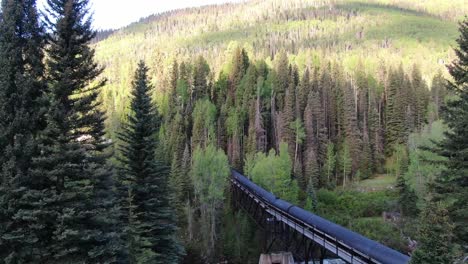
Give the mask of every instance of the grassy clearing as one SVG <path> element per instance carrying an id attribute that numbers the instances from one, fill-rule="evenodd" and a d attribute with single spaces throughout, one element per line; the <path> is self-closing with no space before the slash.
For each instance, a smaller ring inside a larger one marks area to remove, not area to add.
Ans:
<path id="1" fill-rule="evenodd" d="M 382 216 L 383 212 L 395 211 L 397 207 L 397 193 L 393 190 L 385 190 L 370 192 L 361 192 L 354 190 L 342 190 L 338 189 L 333 191 L 322 189 L 317 192 L 317 214 L 329 220 L 386 245 L 403 252 L 405 251 L 405 242 L 400 235 L 400 232 L 395 224 L 384 220 Z"/>
<path id="2" fill-rule="evenodd" d="M 389 174 L 379 174 L 375 176 L 375 177 L 357 182 L 352 185 L 352 188 L 359 191 L 379 191 L 387 189 L 393 189 L 396 183 L 396 178 L 393 176 Z"/>

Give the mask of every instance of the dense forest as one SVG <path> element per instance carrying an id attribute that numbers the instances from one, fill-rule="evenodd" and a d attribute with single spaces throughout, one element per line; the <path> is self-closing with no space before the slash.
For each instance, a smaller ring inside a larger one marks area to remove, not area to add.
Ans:
<path id="1" fill-rule="evenodd" d="M 429 83 L 439 70 L 445 72 L 444 65 L 454 59 L 454 55 L 450 47 L 454 47 L 457 36 L 457 21 L 461 20 L 468 10 L 464 0 L 450 1 L 367 0 L 363 1 L 333 0 L 316 1 L 308 0 L 295 0 L 287 1 L 266 0 L 262 1 L 250 1 L 240 4 L 228 4 L 173 11 L 148 17 L 115 32 L 95 45 L 97 61 L 106 68 L 102 74 L 109 80 L 101 95 L 104 106 L 109 117 L 107 126 L 116 132 L 128 105 L 129 88 L 133 74 L 136 69 L 136 61 L 144 60 L 150 68 L 149 74 L 152 82 L 163 92 L 154 94 L 161 111 L 165 115 L 167 104 L 163 98 L 158 98 L 169 85 L 173 61 L 193 61 L 200 55 L 206 59 L 211 69 L 210 81 L 214 81 L 225 63 L 231 56 L 231 46 L 241 45 L 247 52 L 252 61 L 263 60 L 271 67 L 275 56 L 281 51 L 287 53 L 290 63 L 295 64 L 302 73 L 307 68 L 318 67 L 324 58 L 338 62 L 347 74 L 353 74 L 361 62 L 367 72 L 376 75 L 383 65 L 397 68 L 402 64 L 405 71 L 410 72 L 414 64 L 418 64 L 424 80 Z"/>
<path id="2" fill-rule="evenodd" d="M 35 0 L 2 0 L 0 20 L 0 222 L 0 263 L 221 263 L 256 263 L 261 252 L 262 232 L 249 217 L 233 207 L 229 191 L 230 167 L 240 171 L 253 181 L 281 198 L 411 256 L 411 263 L 461 263 L 467 254 L 468 98 L 468 21 L 463 1 L 417 3 L 409 1 L 253 1 L 173 11 L 145 18 L 120 30 L 94 32 L 88 0 L 48 0 L 44 14 L 38 10 Z"/>

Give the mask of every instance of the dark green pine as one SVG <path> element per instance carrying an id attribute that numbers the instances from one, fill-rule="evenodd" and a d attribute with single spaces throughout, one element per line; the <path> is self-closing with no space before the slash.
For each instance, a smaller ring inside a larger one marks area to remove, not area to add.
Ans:
<path id="1" fill-rule="evenodd" d="M 438 203 L 429 198 L 426 202 L 425 208 L 423 210 L 420 217 L 418 233 L 418 247 L 412 255 L 410 263 L 413 264 L 430 264 L 453 263 L 453 246 L 452 242 L 453 238 L 453 227 L 450 221 L 447 209 L 440 203 Z"/>
<path id="2" fill-rule="evenodd" d="M 149 81 L 147 75 L 148 70 L 144 63 L 140 61 L 133 83 L 131 111 L 120 138 L 124 143 L 121 148 L 122 156 L 122 172 L 127 180 L 129 189 L 129 240 L 131 259 L 133 263 L 178 263 L 182 253 L 182 248 L 176 240 L 176 221 L 175 212 L 170 205 L 170 196 L 168 184 L 169 168 L 155 158 L 155 152 L 158 145 L 156 135 L 161 121 L 157 112 L 151 101 Z"/>
<path id="3" fill-rule="evenodd" d="M 209 91 L 208 86 L 208 77 L 210 70 L 209 66 L 206 60 L 201 56 L 199 56 L 196 61 L 194 65 L 193 76 L 193 85 L 192 98 L 193 102 L 194 102 L 199 99 L 204 98 L 207 96 Z"/>
<path id="4" fill-rule="evenodd" d="M 88 0 L 48 0 L 49 17 L 55 17 L 54 22 L 48 21 L 50 27 L 47 60 L 49 90 L 47 95 L 50 105 L 47 115 L 47 127 L 40 138 L 41 148 L 41 156 L 35 159 L 33 166 L 35 173 L 54 183 L 53 189 L 57 200 L 51 205 L 58 213 L 53 239 L 49 249 L 55 260 L 49 262 L 66 263 L 86 262 L 91 263 L 112 263 L 126 260 L 121 240 L 116 207 L 116 199 L 113 189 L 113 171 L 111 166 L 107 164 L 109 155 L 107 148 L 110 143 L 104 136 L 104 115 L 99 109 L 98 94 L 105 81 L 96 81 L 103 70 L 94 62 L 94 52 L 88 45 L 95 35 L 91 28 L 91 17 L 88 12 Z"/>
<path id="5" fill-rule="evenodd" d="M 174 144 L 172 157 L 170 180 L 170 185 L 173 192 L 173 207 L 176 209 L 179 223 L 180 223 L 179 227 L 186 226 L 186 206 L 192 197 L 192 188 L 191 178 L 189 172 L 188 157 L 188 145 L 186 141 L 184 131 L 183 116 L 179 113 L 177 113 L 174 118 L 171 128 L 171 132 Z"/>
<path id="6" fill-rule="evenodd" d="M 388 86 L 386 90 L 385 129 L 386 151 L 388 155 L 392 155 L 395 145 L 404 143 L 405 139 L 404 137 L 405 131 L 404 121 L 405 113 L 404 114 L 405 109 L 404 102 L 405 98 L 403 98 L 402 93 L 402 89 L 404 89 L 405 77 L 403 69 L 401 65 L 398 70 L 391 70 L 389 75 Z"/>
<path id="7" fill-rule="evenodd" d="M 49 183 L 41 178 L 35 177 L 30 171 L 30 165 L 33 158 L 38 152 L 35 138 L 44 125 L 42 115 L 46 106 L 42 100 L 45 87 L 43 79 L 44 71 L 43 59 L 44 31 L 40 24 L 35 0 L 16 1 L 12 0 L 3 0 L 1 4 L 0 27 L 0 153 L 0 263 L 44 263 L 49 254 L 45 247 L 50 241 L 52 232 L 48 227 L 54 220 L 54 212 L 43 207 L 49 196 Z"/>
<path id="8" fill-rule="evenodd" d="M 418 215 L 419 211 L 417 204 L 418 197 L 417 196 L 413 189 L 408 185 L 407 181 L 403 175 L 399 175 L 397 179 L 397 183 L 396 187 L 399 193 L 399 197 L 398 202 L 400 207 L 400 211 L 404 217 L 415 217 Z"/>
<path id="9" fill-rule="evenodd" d="M 449 129 L 445 134 L 445 139 L 437 145 L 436 151 L 442 156 L 447 158 L 446 168 L 436 180 L 434 184 L 435 200 L 443 200 L 449 203 L 448 209 L 450 218 L 454 222 L 455 226 L 454 233 L 456 238 L 456 242 L 461 245 L 467 245 L 468 241 L 468 225 L 465 223 L 468 218 L 468 17 L 460 25 L 460 31 L 461 35 L 457 41 L 459 48 L 455 50 L 457 58 L 448 68 L 454 81 L 448 82 L 447 89 L 457 95 L 457 99 L 448 101 L 445 107 L 442 107 L 443 117 Z"/>
<path id="10" fill-rule="evenodd" d="M 290 67 L 287 55 L 285 52 L 280 52 L 278 55 L 277 62 L 275 66 L 276 76 L 276 81 L 274 87 L 274 91 L 276 102 L 277 109 L 273 109 L 276 110 L 283 111 L 285 104 L 285 94 L 290 82 L 290 74 L 289 67 Z"/>
<path id="11" fill-rule="evenodd" d="M 44 71 L 43 60 L 43 46 L 44 42 L 43 29 L 39 24 L 35 1 L 13 1 L 3 0 L 0 24 L 0 72 L 0 140 L 0 164 L 2 164 L 2 176 L 0 182 L 8 183 L 16 174 L 25 174 L 27 170 L 34 151 L 28 143 L 41 127 L 40 111 L 42 107 L 41 97 L 45 87 L 42 78 Z"/>

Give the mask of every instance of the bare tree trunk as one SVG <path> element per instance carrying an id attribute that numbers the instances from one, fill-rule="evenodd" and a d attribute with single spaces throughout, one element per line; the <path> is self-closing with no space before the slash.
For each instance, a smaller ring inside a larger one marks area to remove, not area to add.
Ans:
<path id="1" fill-rule="evenodd" d="M 276 109 L 275 98 L 275 94 L 273 91 L 271 99 L 271 113 L 272 131 L 272 141 L 274 141 L 273 144 L 277 150 L 279 148 L 278 139 L 277 126 L 278 128 L 276 117 Z"/>
<path id="2" fill-rule="evenodd" d="M 194 235 L 193 226 L 193 217 L 191 205 L 189 200 L 188 199 L 186 204 L 187 218 L 187 222 L 188 226 L 189 238 L 190 241 L 193 240 L 193 233 Z"/>
<path id="3" fill-rule="evenodd" d="M 293 168 L 295 168 L 295 165 L 297 161 L 298 151 L 298 145 L 297 141 L 298 141 L 296 137 L 295 152 L 294 159 Z"/>
<path id="4" fill-rule="evenodd" d="M 343 168 L 343 188 L 345 188 L 346 182 L 346 166 L 344 163 Z"/>
<path id="5" fill-rule="evenodd" d="M 263 120 L 261 114 L 260 96 L 257 95 L 256 106 L 255 123 L 256 143 L 256 150 L 262 152 L 266 152 L 267 148 L 266 144 L 267 144 L 266 132 L 264 128 L 263 127 Z"/>
<path id="6" fill-rule="evenodd" d="M 210 206 L 211 221 L 211 251 L 213 252 L 215 251 L 216 235 L 216 221 L 215 206 L 213 201 Z"/>

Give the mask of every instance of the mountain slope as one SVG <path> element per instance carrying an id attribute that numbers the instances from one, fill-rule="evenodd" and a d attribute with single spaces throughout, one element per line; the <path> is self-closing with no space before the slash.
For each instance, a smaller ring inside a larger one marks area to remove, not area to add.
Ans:
<path id="1" fill-rule="evenodd" d="M 120 120 L 126 111 L 132 74 L 138 60 L 143 58 L 151 68 L 150 76 L 157 89 L 154 93 L 163 121 L 159 135 L 162 145 L 156 153 L 171 166 L 171 183 L 174 188 L 182 240 L 187 250 L 187 263 L 198 263 L 191 258 L 200 259 L 200 263 L 225 259 L 238 263 L 245 263 L 258 257 L 259 250 L 254 249 L 258 242 L 250 228 L 255 229 L 227 207 L 217 209 L 219 221 L 208 221 L 205 216 L 196 217 L 198 208 L 206 206 L 204 198 L 193 179 L 203 180 L 205 176 L 193 173 L 196 167 L 194 161 L 213 157 L 195 154 L 198 149 L 215 146 L 225 153 L 231 167 L 243 170 L 261 185 L 269 187 L 275 194 L 342 225 L 403 252 L 409 252 L 405 236 L 414 237 L 415 224 L 400 228 L 380 218 L 383 212 L 398 211 L 399 197 L 415 197 L 408 188 L 383 188 L 370 192 L 353 191 L 353 185 L 378 173 L 390 173 L 392 178 L 404 179 L 409 157 L 406 142 L 410 133 L 421 130 L 425 122 L 437 121 L 446 94 L 441 74 L 435 80 L 430 94 L 426 85 L 439 70 L 444 74 L 446 63 L 454 57 L 451 48 L 457 36 L 456 18 L 467 11 L 460 1 L 396 1 L 372 0 L 350 1 L 267 0 L 179 10 L 149 17 L 113 33 L 96 44 L 97 56 L 106 69 L 104 75 L 110 80 L 103 94 L 104 104 L 110 117 L 108 127 L 111 135 L 119 130 Z M 404 208 L 418 208 L 417 199 L 413 199 Z M 220 199 L 215 203 L 222 204 L 222 191 L 210 194 Z M 205 237 L 207 226 L 211 226 L 211 238 Z M 204 166 L 203 171 L 210 175 L 211 166 Z M 207 183 L 208 189 L 217 190 L 216 186 Z M 218 243 L 212 243 L 219 234 Z"/>
<path id="2" fill-rule="evenodd" d="M 97 59 L 106 69 L 104 75 L 110 80 L 103 95 L 105 107 L 114 121 L 120 117 L 127 104 L 128 90 L 130 79 L 139 59 L 145 59 L 152 70 L 151 75 L 159 90 L 165 88 L 173 60 L 188 60 L 199 55 L 204 56 L 213 68 L 213 72 L 218 72 L 226 59 L 231 42 L 235 41 L 246 47 L 252 58 L 272 58 L 279 50 L 286 50 L 290 56 L 290 61 L 296 63 L 301 70 L 306 66 L 316 65 L 318 60 L 323 57 L 341 62 L 347 71 L 353 72 L 359 61 L 363 62 L 368 71 L 375 72 L 383 66 L 403 64 L 404 68 L 409 69 L 415 62 L 421 67 L 424 78 L 429 81 L 437 71 L 444 68 L 444 64 L 453 56 L 451 50 L 457 35 L 457 19 L 468 12 L 463 0 L 441 2 L 434 0 L 421 1 L 399 0 L 359 0 L 355 1 L 341 0 L 337 1 L 329 0 L 318 1 L 302 0 L 287 1 L 267 0 L 178 10 L 149 17 L 115 32 L 105 39 L 96 44 Z"/>

